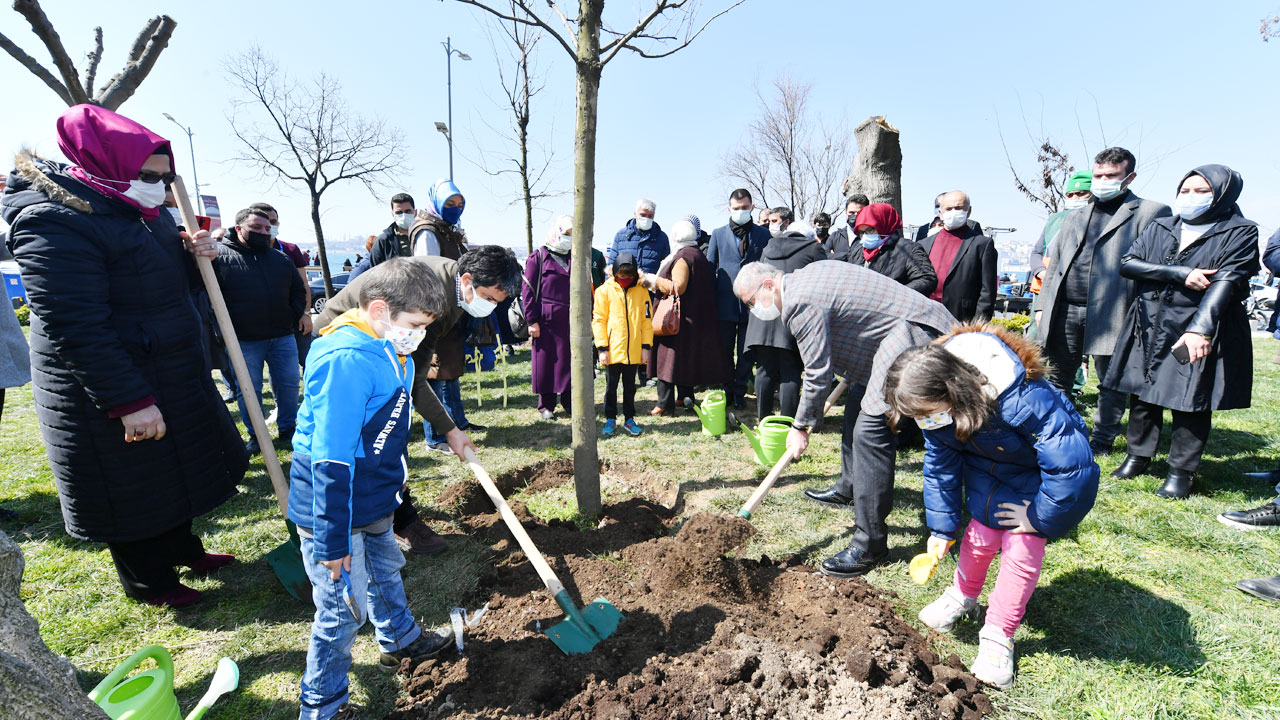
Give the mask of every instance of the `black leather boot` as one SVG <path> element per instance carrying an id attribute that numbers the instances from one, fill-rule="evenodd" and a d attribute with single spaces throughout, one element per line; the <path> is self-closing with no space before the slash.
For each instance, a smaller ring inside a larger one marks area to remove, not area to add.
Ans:
<path id="1" fill-rule="evenodd" d="M 1151 458 L 1143 457 L 1132 455 L 1128 455 L 1122 463 L 1112 474 L 1113 477 L 1128 479 L 1136 477 L 1145 473 L 1150 465 Z"/>
<path id="2" fill-rule="evenodd" d="M 1194 472 L 1171 467 L 1163 486 L 1155 492 L 1159 496 L 1172 499 L 1185 499 L 1190 494 L 1195 476 Z"/>

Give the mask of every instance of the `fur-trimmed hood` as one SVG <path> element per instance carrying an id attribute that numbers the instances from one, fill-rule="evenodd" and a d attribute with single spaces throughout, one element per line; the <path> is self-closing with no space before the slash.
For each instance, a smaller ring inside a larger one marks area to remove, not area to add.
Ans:
<path id="1" fill-rule="evenodd" d="M 954 355 L 972 365 L 985 375 L 995 395 L 999 396 L 1012 385 L 1020 383 L 1024 380 L 1033 381 L 1044 379 L 1047 374 L 1047 368 L 1037 345 L 1023 337 L 993 324 L 969 323 L 958 327 L 935 341 Z"/>
<path id="2" fill-rule="evenodd" d="M 95 201 L 106 203 L 105 199 L 65 172 L 66 165 L 41 158 L 25 148 L 15 156 L 13 172 L 9 176 L 8 183 L 0 203 L 5 221 L 12 224 L 18 213 L 29 206 L 49 202 L 60 204 L 78 212 L 90 214 L 95 212 Z"/>

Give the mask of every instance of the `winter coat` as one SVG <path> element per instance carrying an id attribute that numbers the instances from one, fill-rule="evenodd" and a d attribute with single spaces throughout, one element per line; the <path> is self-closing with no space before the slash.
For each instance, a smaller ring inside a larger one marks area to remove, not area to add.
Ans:
<path id="1" fill-rule="evenodd" d="M 927 251 L 920 244 L 904 240 L 899 233 L 895 232 L 887 238 L 869 264 L 866 260 L 861 244 L 857 243 L 849 250 L 843 259 L 855 265 L 863 266 L 892 279 L 926 296 L 930 295 L 937 287 L 937 277 Z"/>
<path id="2" fill-rule="evenodd" d="M 858 244 L 850 242 L 850 231 L 847 224 L 830 232 L 829 237 L 821 244 L 828 255 L 828 259 L 842 259 L 847 257 L 851 249 Z"/>
<path id="3" fill-rule="evenodd" d="M 927 526 L 935 536 L 956 540 L 962 530 L 963 509 L 988 528 L 1000 529 L 999 504 L 1031 501 L 1026 515 L 1039 534 L 1052 539 L 1067 535 L 1092 508 L 1096 498 L 1100 472 L 1089 447 L 1087 427 L 1069 399 L 1047 381 L 1045 367 L 1035 343 L 993 327 L 971 325 L 960 328 L 938 341 L 950 352 L 982 371 L 996 397 L 996 410 L 983 427 L 963 444 L 956 439 L 953 425 L 923 432 L 925 443 L 923 496 Z"/>
<path id="4" fill-rule="evenodd" d="M 338 560 L 350 553 L 351 528 L 366 526 L 392 514 L 400 503 L 399 490 L 408 479 L 407 448 L 413 421 L 410 396 L 415 369 L 412 357 L 405 357 L 403 366 L 391 342 L 373 336 L 371 328 L 359 319 L 358 309 L 339 316 L 312 345 L 304 377 L 304 398 L 299 412 L 290 477 L 288 516 L 296 525 L 312 530 L 316 561 Z"/>
<path id="5" fill-rule="evenodd" d="M 1107 356 L 1114 348 L 1124 322 L 1125 314 L 1133 298 L 1133 282 L 1120 276 L 1119 269 L 1121 259 L 1148 224 L 1155 219 L 1171 217 L 1169 206 L 1128 193 L 1095 243 L 1091 269 L 1082 354 Z M 1068 214 L 1053 241 L 1038 305 L 1041 316 L 1036 322 L 1035 338 L 1043 345 L 1048 341 L 1055 314 L 1064 310 L 1065 301 L 1058 296 L 1064 279 L 1082 248 L 1092 212 L 1086 207 Z"/>
<path id="6" fill-rule="evenodd" d="M 63 164 L 41 160 L 22 153 L 2 201 L 4 219 L 11 224 L 9 246 L 20 266 L 32 309 L 30 335 L 36 410 L 69 535 L 86 541 L 131 541 L 152 538 L 219 506 L 234 494 L 249 462 L 241 437 L 215 387 L 203 354 L 200 321 L 191 299 L 191 282 L 199 282 L 191 256 L 184 248 L 171 214 L 144 222 L 137 207 L 104 196 L 68 175 Z M 162 414 L 168 431 L 163 439 L 126 443 L 120 417 L 154 403 Z"/>
<path id="7" fill-rule="evenodd" d="M 596 291 L 594 299 L 592 328 L 594 344 L 597 353 L 606 349 L 609 353 L 608 364 L 640 365 L 643 361 L 643 349 L 650 348 L 653 342 L 652 309 L 649 292 L 637 283 L 625 290 L 611 277 Z"/>
<path id="8" fill-rule="evenodd" d="M 218 256 L 213 264 L 237 337 L 241 341 L 260 341 L 293 335 L 306 308 L 306 289 L 293 261 L 281 251 L 272 248 L 252 249 L 239 243 L 233 227 L 218 248 Z"/>
<path id="9" fill-rule="evenodd" d="M 944 281 L 941 302 L 953 316 L 962 322 L 990 319 L 993 315 L 998 286 L 997 281 L 998 252 L 991 237 L 983 235 L 966 226 L 965 234 Z M 933 234 L 919 243 L 926 256 L 930 256 L 937 234 Z M 925 295 L 931 295 L 936 286 Z"/>
<path id="10" fill-rule="evenodd" d="M 1280 230 L 1277 230 L 1268 240 L 1262 259 L 1263 265 L 1274 275 L 1280 275 Z M 1267 329 L 1275 334 L 1280 318 L 1280 303 L 1277 302 Z"/>
<path id="11" fill-rule="evenodd" d="M 436 256 L 431 250 L 439 249 L 438 256 L 457 261 L 468 249 L 465 236 L 457 226 L 449 224 L 437 215 L 429 214 L 426 218 L 416 220 L 410 229 L 414 256 L 421 257 Z M 465 342 L 467 335 L 467 323 L 457 323 L 447 330 L 442 330 L 435 345 L 435 350 L 428 373 L 428 379 L 441 381 L 456 380 L 465 373 Z"/>
<path id="12" fill-rule="evenodd" d="M 715 305 L 715 275 L 710 263 L 696 247 L 686 247 L 679 250 L 671 262 L 661 270 L 658 277 L 669 280 L 678 263 L 682 262 L 688 267 L 688 279 L 683 293 L 679 295 L 681 306 L 681 319 L 679 331 L 675 335 L 655 337 L 648 370 L 649 376 L 677 386 L 718 385 L 728 380 L 730 370 L 726 366 L 720 337 L 720 324 Z"/>
<path id="13" fill-rule="evenodd" d="M 412 246 L 407 233 L 402 233 L 396 224 L 392 223 L 377 237 L 368 257 L 369 267 L 373 267 L 393 257 L 407 257 L 412 255 Z"/>
<path id="14" fill-rule="evenodd" d="M 30 381 L 29 350 L 24 332 L 10 306 L 0 310 L 0 389 L 23 386 Z M 7 241 L 5 233 L 0 233 L 0 261 L 11 260 L 12 256 L 7 249 Z M 0 298 L 8 303 L 8 295 L 0 291 Z"/>
<path id="15" fill-rule="evenodd" d="M 762 254 L 762 261 L 786 273 L 790 273 L 811 263 L 828 259 L 827 254 L 819 244 L 800 233 L 786 233 L 770 239 Z M 769 321 L 762 321 L 749 313 L 747 320 L 747 328 L 745 339 L 745 347 L 763 346 L 796 351 L 795 340 L 780 318 Z"/>
<path id="16" fill-rule="evenodd" d="M 526 259 L 522 298 L 528 324 L 539 324 L 539 337 L 531 339 L 532 353 L 531 357 L 532 391 L 536 394 L 564 393 L 570 390 L 571 367 L 570 288 L 571 256 L 556 256 L 544 247 L 537 250 Z"/>
<path id="17" fill-rule="evenodd" d="M 662 260 L 671 252 L 668 238 L 656 221 L 648 232 L 639 232 L 633 217 L 616 235 L 607 252 L 607 265 L 612 266 L 620 254 L 628 252 L 634 255 L 639 269 L 646 273 L 657 273 Z"/>
<path id="18" fill-rule="evenodd" d="M 1253 367 L 1251 332 L 1243 301 L 1249 294 L 1249 279 L 1259 271 L 1258 228 L 1253 222 L 1235 215 L 1210 227 L 1202 236 L 1179 253 L 1182 224 L 1181 218 L 1161 218 L 1150 223 L 1121 260 L 1120 275 L 1137 282 L 1136 293 L 1124 321 L 1104 386 L 1137 396 L 1144 402 L 1179 411 L 1225 410 L 1250 407 Z M 1194 364 L 1182 365 L 1169 354 L 1172 347 L 1186 331 L 1212 336 L 1210 355 Z M 1195 268 L 1218 270 L 1206 291 L 1193 290 L 1185 286 L 1186 276 Z"/>
<path id="19" fill-rule="evenodd" d="M 760 260 L 766 246 L 770 241 L 769 229 L 752 224 L 748 233 L 745 254 L 740 252 L 740 240 L 733 232 L 729 224 L 713 230 L 705 257 L 710 262 L 715 274 L 714 292 L 716 310 L 721 322 L 743 323 L 748 312 L 744 303 L 733 293 L 732 286 L 742 266 Z"/>

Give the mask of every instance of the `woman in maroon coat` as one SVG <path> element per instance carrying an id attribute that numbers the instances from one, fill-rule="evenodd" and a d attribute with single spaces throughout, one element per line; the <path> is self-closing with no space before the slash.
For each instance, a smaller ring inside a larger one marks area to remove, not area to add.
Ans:
<path id="1" fill-rule="evenodd" d="M 692 396 L 696 385 L 720 386 L 729 378 L 720 345 L 719 323 L 714 294 L 715 271 L 697 246 L 698 233 L 691 222 L 679 221 L 669 234 L 673 253 L 663 261 L 657 274 L 646 274 L 641 278 L 642 285 L 659 295 L 679 295 L 681 306 L 681 322 L 679 331 L 676 335 L 656 337 L 648 368 L 649 375 L 657 380 L 658 403 L 651 412 L 651 416 L 674 413 L 677 395 L 681 401 Z"/>
<path id="2" fill-rule="evenodd" d="M 570 413 L 570 316 L 569 311 L 570 289 L 570 254 L 573 216 L 563 215 L 550 228 L 544 246 L 529 256 L 526 262 L 522 298 L 532 343 L 532 390 L 538 397 L 538 409 L 543 420 L 552 420 L 558 399 L 566 412 Z"/>

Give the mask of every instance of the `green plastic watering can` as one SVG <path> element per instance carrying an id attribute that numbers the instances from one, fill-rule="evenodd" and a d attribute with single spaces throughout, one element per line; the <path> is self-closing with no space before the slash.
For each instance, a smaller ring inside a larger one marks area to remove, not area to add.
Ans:
<path id="1" fill-rule="evenodd" d="M 103 679 L 89 694 L 89 699 L 94 702 L 113 720 L 183 720 L 173 690 L 174 669 L 172 659 L 168 651 L 160 645 L 152 645 L 138 651 Z M 239 678 L 238 666 L 229 658 L 223 657 L 219 662 L 213 679 L 208 690 L 185 720 L 199 720 L 222 694 L 237 689 Z M 128 675 L 147 659 L 155 660 L 157 668 Z"/>
<path id="2" fill-rule="evenodd" d="M 775 465 L 782 457 L 786 450 L 786 438 L 795 420 L 791 417 L 779 415 L 770 415 L 761 420 L 756 430 L 752 430 L 744 424 L 742 428 L 749 440 L 755 453 L 757 462 L 763 465 L 770 466 Z"/>
<path id="3" fill-rule="evenodd" d="M 702 425 L 702 432 L 711 436 L 718 436 L 724 434 L 726 430 L 726 421 L 727 399 L 725 393 L 719 390 L 708 392 L 703 401 L 700 405 L 693 405 L 691 398 L 685 398 L 685 406 L 694 411 L 699 418 Z"/>

